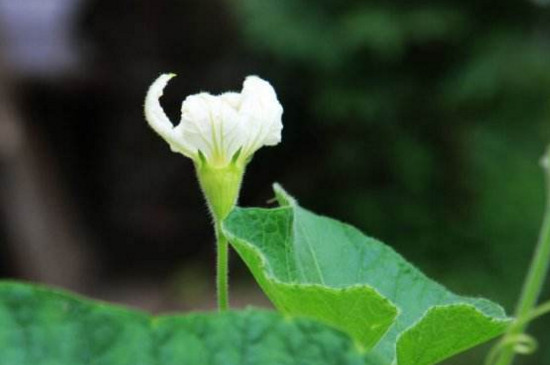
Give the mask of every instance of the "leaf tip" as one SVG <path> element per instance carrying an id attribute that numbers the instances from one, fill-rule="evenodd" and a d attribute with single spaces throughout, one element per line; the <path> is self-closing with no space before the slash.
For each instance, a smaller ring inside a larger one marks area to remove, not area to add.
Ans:
<path id="1" fill-rule="evenodd" d="M 273 189 L 275 194 L 275 197 L 279 204 L 279 205 L 283 207 L 288 206 L 296 206 L 297 202 L 295 198 L 290 195 L 279 183 L 275 182 L 273 185 Z"/>

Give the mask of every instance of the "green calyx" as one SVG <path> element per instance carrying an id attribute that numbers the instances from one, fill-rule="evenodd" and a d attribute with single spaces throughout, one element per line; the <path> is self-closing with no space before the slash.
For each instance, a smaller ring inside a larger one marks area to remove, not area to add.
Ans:
<path id="1" fill-rule="evenodd" d="M 203 160 L 195 164 L 197 174 L 201 188 L 208 204 L 208 206 L 216 221 L 220 222 L 226 218 L 236 204 L 238 198 L 243 176 L 244 175 L 245 165 L 237 161 L 233 161 L 226 166 L 218 167 L 207 163 Z"/>

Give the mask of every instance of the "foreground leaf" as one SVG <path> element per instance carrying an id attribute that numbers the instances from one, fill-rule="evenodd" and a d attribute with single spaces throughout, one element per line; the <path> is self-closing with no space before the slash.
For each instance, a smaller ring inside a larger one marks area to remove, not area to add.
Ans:
<path id="1" fill-rule="evenodd" d="M 249 310 L 219 314 L 194 314 L 183 316 L 169 316 L 153 317 L 143 313 L 82 299 L 66 294 L 30 285 L 4 282 L 0 284 L 0 365 L 78 365 L 83 364 L 106 365 L 314 365 L 322 364 L 343 365 L 383 364 L 366 360 L 346 335 L 311 320 L 284 318 L 274 312 Z"/>
<path id="2" fill-rule="evenodd" d="M 275 191 L 281 207 L 272 209 L 238 208 L 224 221 L 223 229 L 232 244 L 249 267 L 259 284 L 278 309 L 287 314 L 310 316 L 349 333 L 365 348 L 388 365 L 395 361 L 400 365 L 430 365 L 501 334 L 509 323 L 501 307 L 484 299 L 469 298 L 456 295 L 425 276 L 389 247 L 350 226 L 329 218 L 318 216 L 302 208 L 281 188 L 276 186 Z"/>

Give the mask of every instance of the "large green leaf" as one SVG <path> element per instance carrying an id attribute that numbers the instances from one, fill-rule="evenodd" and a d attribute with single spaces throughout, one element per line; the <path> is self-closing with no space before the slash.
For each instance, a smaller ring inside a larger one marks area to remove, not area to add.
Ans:
<path id="1" fill-rule="evenodd" d="M 259 284 L 278 309 L 287 314 L 308 316 L 323 321 L 352 335 L 365 349 L 388 365 L 395 361 L 400 365 L 430 365 L 501 334 L 509 322 L 501 307 L 487 300 L 458 296 L 428 278 L 389 247 L 352 227 L 332 219 L 316 215 L 302 208 L 280 186 L 275 186 L 275 192 L 282 207 L 272 209 L 236 208 L 223 224 L 223 229 L 233 246 L 248 265 Z"/>
<path id="2" fill-rule="evenodd" d="M 0 286 L 0 365 L 216 365 L 346 365 L 381 364 L 367 359 L 345 334 L 312 320 L 284 318 L 275 312 L 249 310 L 219 314 L 192 314 L 184 316 L 169 316 L 153 317 L 143 313 L 78 298 L 70 295 L 25 284 L 2 282 Z"/>

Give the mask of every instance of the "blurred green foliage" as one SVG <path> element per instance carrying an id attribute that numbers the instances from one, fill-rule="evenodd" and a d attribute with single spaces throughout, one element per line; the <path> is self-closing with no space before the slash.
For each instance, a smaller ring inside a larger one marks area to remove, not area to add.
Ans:
<path id="1" fill-rule="evenodd" d="M 295 142 L 286 150 L 290 163 L 280 180 L 313 209 L 350 222 L 389 243 L 411 260 L 458 291 L 475 295 L 487 295 L 505 304 L 509 311 L 513 309 L 537 236 L 543 209 L 543 178 L 537 162 L 550 138 L 550 9 L 534 3 L 508 0 L 499 2 L 464 0 L 429 1 L 239 0 L 236 13 L 251 52 L 265 64 L 282 97 L 285 108 L 285 137 Z M 550 342 L 548 335 L 540 341 Z"/>

